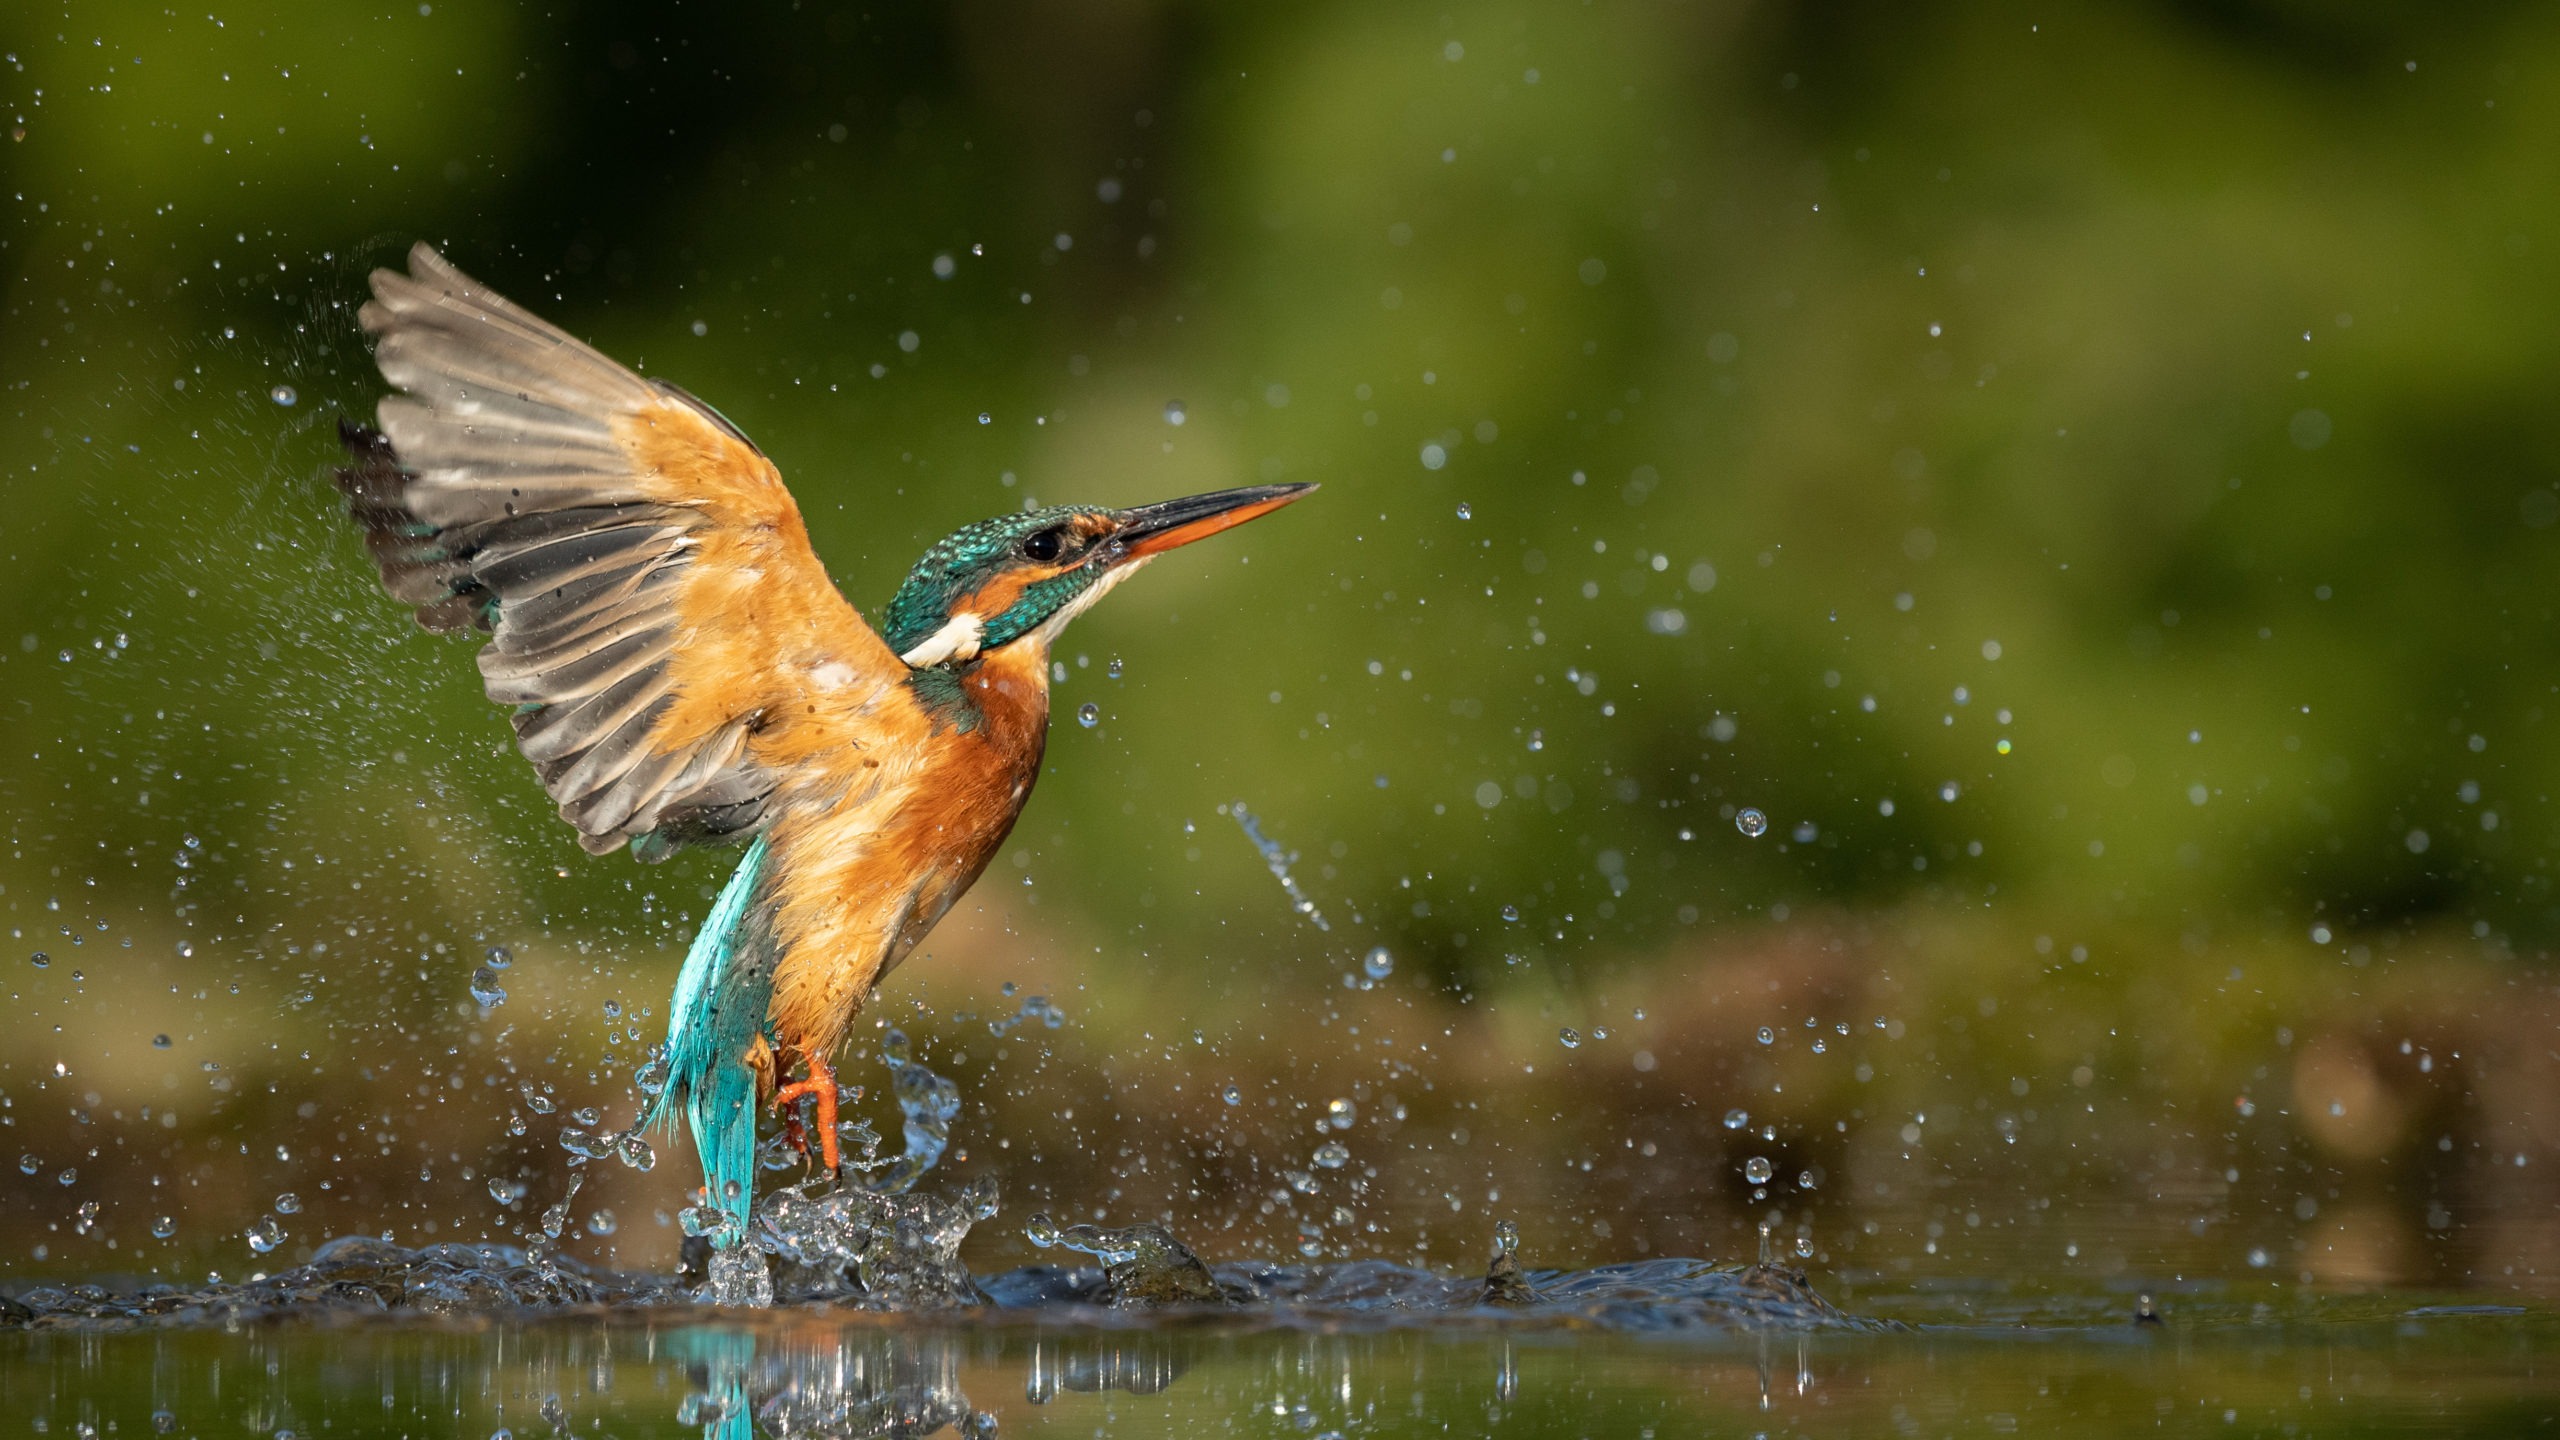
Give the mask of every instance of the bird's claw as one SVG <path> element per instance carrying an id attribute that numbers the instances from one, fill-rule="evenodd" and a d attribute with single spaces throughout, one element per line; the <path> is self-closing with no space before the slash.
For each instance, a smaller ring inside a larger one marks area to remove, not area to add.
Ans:
<path id="1" fill-rule="evenodd" d="M 789 1109 L 801 1098 L 813 1098 L 816 1103 L 816 1125 L 823 1171 L 831 1176 L 841 1169 L 838 1133 L 838 1090 L 830 1068 L 814 1056 L 805 1062 L 806 1078 L 779 1087 L 772 1102 L 776 1113 L 784 1119 L 786 1138 L 806 1156 L 810 1150 L 796 1114 Z"/>

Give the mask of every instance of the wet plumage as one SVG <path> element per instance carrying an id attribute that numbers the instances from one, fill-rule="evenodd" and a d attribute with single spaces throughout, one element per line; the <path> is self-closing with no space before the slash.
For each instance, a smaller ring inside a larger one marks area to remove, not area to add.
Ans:
<path id="1" fill-rule="evenodd" d="M 1046 744 L 1049 646 L 1066 623 L 1155 555 L 1287 504 L 1312 486 L 1260 486 L 1128 510 L 1058 507 L 974 523 L 927 550 L 873 629 L 827 578 L 777 468 L 736 427 L 677 387 L 641 377 L 477 284 L 420 244 L 406 274 L 380 269 L 360 318 L 395 394 L 379 403 L 379 430 L 342 423 L 351 460 L 337 475 L 388 591 L 432 631 L 486 630 L 478 661 L 489 698 L 511 707 L 519 747 L 587 850 L 657 862 L 689 846 L 745 844 L 748 851 L 696 937 L 672 1004 L 662 1117 L 691 1125 L 714 1202 L 741 1222 L 751 1197 L 754 1124 L 763 1103 L 814 1096 L 825 1164 L 836 1164 L 831 1057 L 863 1000 L 985 869 L 1031 792 Z"/>

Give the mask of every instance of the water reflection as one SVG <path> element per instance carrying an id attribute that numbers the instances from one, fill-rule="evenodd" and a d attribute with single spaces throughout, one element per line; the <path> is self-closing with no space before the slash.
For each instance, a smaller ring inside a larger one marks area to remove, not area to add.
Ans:
<path id="1" fill-rule="evenodd" d="M 748 1440 L 759 1432 L 786 1440 L 877 1440 L 934 1435 L 948 1429 L 964 1437 L 994 1436 L 995 1417 L 973 1407 L 960 1382 L 964 1345 L 953 1336 L 851 1331 L 828 1327 L 767 1333 L 741 1327 L 705 1326 L 681 1330 L 668 1338 L 667 1352 L 684 1363 L 693 1386 L 676 1410 L 679 1423 L 702 1426 L 705 1440 Z"/>
<path id="2" fill-rule="evenodd" d="M 996 1417 L 974 1405 L 962 1382 L 963 1369 L 987 1361 L 986 1347 L 952 1334 L 846 1330 L 823 1322 L 778 1332 L 713 1324 L 686 1328 L 665 1336 L 663 1353 L 683 1365 L 689 1387 L 675 1411 L 679 1424 L 702 1426 L 706 1440 L 743 1440 L 760 1433 L 788 1440 L 879 1440 L 952 1432 L 965 1438 L 996 1435 Z M 1194 1336 L 1156 1333 L 1040 1334 L 1012 1348 L 1026 1402 L 1043 1407 L 1064 1394 L 1162 1395 L 1192 1368 L 1200 1342 Z"/>
<path id="3" fill-rule="evenodd" d="M 1118 1391 L 1146 1397 L 1163 1393 L 1192 1368 L 1197 1345 L 1191 1337 L 1154 1333 L 1090 1336 L 1041 1336 L 1033 1342 L 1024 1390 L 1025 1398 L 1033 1404 L 1047 1404 L 1062 1392 L 1095 1393 Z"/>
<path id="4" fill-rule="evenodd" d="M 1483 1435 L 1525 1440 L 1712 1434 L 2329 1434 L 2350 1416 L 2360 1435 L 2516 1434 L 2540 1429 L 2560 1391 L 2550 1359 L 2560 1315 L 2535 1307 L 2187 1291 L 2151 1325 L 2132 1324 L 2129 1295 L 2004 1294 L 1993 1287 L 1955 1298 L 1905 1293 L 1896 1307 L 1923 1326 L 1708 1329 L 1633 1334 L 1511 1312 L 1252 1323 L 1227 1310 L 1137 1329 L 1126 1311 L 979 1314 L 964 1324 L 836 1309 L 777 1313 L 595 1307 L 520 1319 L 438 1317 L 0 1333 L 0 1409 L 19 1433 L 51 1436 L 427 1434 L 478 1436 L 959 1437 L 1122 1434 Z"/>

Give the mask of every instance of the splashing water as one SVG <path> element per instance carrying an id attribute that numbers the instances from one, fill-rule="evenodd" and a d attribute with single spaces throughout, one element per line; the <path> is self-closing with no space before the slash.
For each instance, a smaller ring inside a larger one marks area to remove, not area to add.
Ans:
<path id="1" fill-rule="evenodd" d="M 1536 1303 L 1537 1294 L 1527 1282 L 1518 1258 L 1519 1234 L 1516 1222 L 1503 1218 L 1495 1224 L 1495 1245 L 1483 1284 L 1482 1303 L 1499 1306 L 1522 1306 Z"/>
<path id="2" fill-rule="evenodd" d="M 884 1036 L 879 1056 L 892 1072 L 893 1093 L 904 1116 L 903 1137 L 907 1151 L 892 1163 L 872 1188 L 884 1194 L 904 1194 L 938 1162 L 948 1146 L 950 1127 L 962 1107 L 956 1084 L 914 1061 L 908 1036 L 893 1027 Z"/>
<path id="3" fill-rule="evenodd" d="M 1013 1015 L 987 1022 L 988 1033 L 1000 1038 L 1026 1023 L 1036 1020 L 1049 1029 L 1060 1029 L 1066 1021 L 1066 1013 L 1047 996 L 1035 994 L 1024 999 Z"/>
<path id="4" fill-rule="evenodd" d="M 1234 1304 L 1247 1298 L 1241 1288 L 1223 1285 L 1178 1238 L 1161 1226 L 1147 1223 L 1115 1230 L 1083 1224 L 1060 1228 L 1045 1214 L 1035 1214 L 1026 1222 L 1024 1235 L 1040 1248 L 1060 1247 L 1092 1255 L 1104 1262 L 1105 1292 L 1095 1298 L 1104 1303 L 1127 1307 L 1185 1303 Z"/>
<path id="5" fill-rule="evenodd" d="M 1319 931 L 1329 931 L 1330 926 L 1302 890 L 1292 874 L 1291 867 L 1299 857 L 1265 835 L 1259 822 L 1241 801 L 1230 803 L 1229 812 L 1258 851 L 1290 900 L 1294 911 L 1308 918 Z"/>
<path id="6" fill-rule="evenodd" d="M 891 1029 L 879 1049 L 905 1120 L 905 1153 L 885 1161 L 867 1123 L 847 1122 L 846 1178 L 817 1177 L 761 1195 L 739 1244 L 713 1248 L 707 1241 L 726 1217 L 709 1204 L 687 1208 L 680 1220 L 693 1270 L 688 1278 L 596 1271 L 560 1251 L 592 1159 L 646 1170 L 655 1158 L 636 1133 L 594 1129 L 595 1113 L 581 1109 L 560 1136 L 572 1175 L 564 1193 L 521 1232 L 526 1245 L 442 1244 L 412 1250 L 365 1235 L 329 1240 L 302 1265 L 240 1284 L 154 1285 L 121 1294 L 93 1284 L 0 1295 L 0 1325 L 38 1328 L 225 1323 L 265 1315 L 336 1313 L 510 1314 L 548 1307 L 833 1304 L 900 1312 L 991 1306 L 1014 1311 L 1059 1305 L 1263 1307 L 1276 1317 L 1395 1316 L 1525 1307 L 1612 1329 L 1671 1330 L 1735 1327 L 1894 1328 L 1844 1315 L 1767 1257 L 1756 1267 L 1667 1258 L 1534 1276 L 1519 1265 L 1517 1226 L 1499 1223 L 1493 1260 L 1482 1278 L 1444 1275 L 1374 1259 L 1343 1265 L 1205 1264 L 1167 1228 L 1147 1223 L 1114 1230 L 1031 1217 L 1025 1233 L 1036 1245 L 1080 1251 L 1102 1261 L 1101 1271 L 1044 1265 L 977 1278 L 957 1258 L 971 1228 L 999 1213 L 994 1183 L 980 1179 L 944 1196 L 917 1189 L 945 1152 L 961 1105 L 957 1086 L 916 1060 L 906 1035 Z M 744 1392 L 713 1386 L 686 1401 L 698 1424 L 745 1417 Z M 271 1254 L 290 1237 L 269 1214 L 247 1236 L 257 1254 Z M 1315 1157 L 1319 1167 L 1345 1164 L 1348 1151 L 1328 1140 Z M 523 1197 L 524 1186 L 493 1181 L 489 1193 L 504 1204 Z M 1327 1107 L 1335 1125 L 1355 1117 L 1350 1100 Z M 613 1225 L 600 1210 L 585 1228 Z"/>
<path id="7" fill-rule="evenodd" d="M 840 1132 L 853 1142 L 842 1181 L 823 1176 L 768 1192 L 755 1205 L 744 1244 L 711 1250 L 702 1297 L 717 1304 L 744 1304 L 828 1300 L 907 1310 L 983 1304 L 986 1298 L 957 1257 L 969 1229 L 999 1211 L 993 1182 L 976 1180 L 949 1198 L 914 1193 L 916 1185 L 944 1156 L 961 1103 L 956 1084 L 913 1059 L 912 1043 L 900 1029 L 884 1034 L 879 1055 L 891 1073 L 892 1092 L 903 1114 L 904 1153 L 888 1161 L 877 1158 L 878 1140 L 866 1122 L 850 1122 Z M 794 1153 L 779 1135 L 767 1144 L 789 1164 Z M 706 1233 L 712 1218 L 688 1223 L 688 1233 Z"/>

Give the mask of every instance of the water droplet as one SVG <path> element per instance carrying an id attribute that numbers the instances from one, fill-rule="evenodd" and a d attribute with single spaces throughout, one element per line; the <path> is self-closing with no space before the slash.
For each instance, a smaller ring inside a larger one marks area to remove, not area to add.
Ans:
<path id="1" fill-rule="evenodd" d="M 1338 1142 L 1329 1141 L 1314 1150 L 1312 1160 L 1317 1166 L 1328 1169 L 1338 1169 L 1347 1164 L 1350 1158 L 1348 1150 Z"/>
<path id="2" fill-rule="evenodd" d="M 470 993 L 477 1004 L 485 1009 L 498 1007 L 506 1001 L 507 993 L 500 983 L 497 969 L 489 965 L 484 965 L 474 970 L 469 986 Z"/>
<path id="3" fill-rule="evenodd" d="M 49 967 L 50 962 L 47 953 L 39 951 L 33 953 L 30 957 L 30 962 L 34 968 L 43 969 Z"/>
<path id="4" fill-rule="evenodd" d="M 173 1217 L 164 1215 L 154 1218 L 149 1229 L 155 1238 L 168 1239 L 176 1233 L 177 1225 Z"/>
<path id="5" fill-rule="evenodd" d="M 1582 1042 L 1582 1038 L 1579 1032 L 1571 1027 L 1564 1027 L 1560 1029 L 1558 1037 L 1561 1044 L 1568 1049 L 1578 1048 Z"/>
<path id="6" fill-rule="evenodd" d="M 1799 1173 L 1797 1184 L 1800 1189 L 1809 1191 L 1817 1188 L 1818 1181 L 1813 1171 L 1808 1169 Z"/>
<path id="7" fill-rule="evenodd" d="M 1378 946 L 1371 949 L 1365 958 L 1363 966 L 1365 974 L 1373 980 L 1384 979 L 1392 974 L 1395 964 L 1393 954 L 1384 946 Z"/>
<path id="8" fill-rule="evenodd" d="M 992 418 L 990 412 L 980 412 L 977 418 L 978 422 L 982 426 L 991 424 Z"/>
<path id="9" fill-rule="evenodd" d="M 1765 814 L 1757 808 L 1745 807 L 1736 813 L 1735 826 L 1744 836 L 1757 839 L 1767 831 L 1769 823 Z"/>
<path id="10" fill-rule="evenodd" d="M 1187 409 L 1181 400 L 1168 401 L 1164 410 L 1164 417 L 1167 424 L 1178 427 L 1184 425 L 1187 419 Z"/>
<path id="11" fill-rule="evenodd" d="M 1739 1131 L 1749 1123 L 1748 1111 L 1738 1108 L 1728 1110 L 1722 1121 L 1725 1129 Z"/>
<path id="12" fill-rule="evenodd" d="M 246 1230 L 246 1240 L 255 1254 L 264 1255 L 273 1251 L 283 1243 L 286 1235 L 281 1225 L 271 1216 L 262 1217 Z"/>
<path id="13" fill-rule="evenodd" d="M 1328 1102 L 1327 1119 L 1334 1128 L 1344 1130 L 1350 1129 L 1356 1118 L 1356 1108 L 1353 1101 L 1346 1098 L 1338 1098 Z"/>
<path id="14" fill-rule="evenodd" d="M 1767 1184 L 1774 1176 L 1774 1166 L 1766 1157 L 1754 1156 L 1746 1160 L 1743 1168 L 1746 1178 L 1755 1185 Z"/>
<path id="15" fill-rule="evenodd" d="M 171 1037 L 164 1033 L 155 1035 L 152 1042 L 154 1048 L 164 1050 L 171 1048 L 172 1044 Z"/>
<path id="16" fill-rule="evenodd" d="M 1496 1221 L 1495 1228 L 1495 1241 L 1497 1252 L 1503 1255 L 1516 1254 L 1519 1242 L 1519 1231 L 1515 1221 L 1508 1219 Z"/>
<path id="17" fill-rule="evenodd" d="M 1769 1045 L 1774 1043 L 1774 1032 L 1770 1027 L 1764 1026 L 1758 1029 L 1756 1036 L 1757 1042 L 1762 1045 Z"/>
<path id="18" fill-rule="evenodd" d="M 1461 520 L 1472 520 L 1471 506 L 1464 502 L 1460 502 L 1456 508 L 1456 516 Z"/>
<path id="19" fill-rule="evenodd" d="M 297 403 L 298 395 L 295 389 L 290 385 L 279 383 L 271 388 L 269 394 L 272 401 L 277 405 L 290 407 Z"/>
<path id="20" fill-rule="evenodd" d="M 1240 1106 L 1243 1098 L 1240 1088 L 1234 1084 L 1228 1084 L 1221 1093 L 1221 1097 L 1228 1106 Z"/>
<path id="21" fill-rule="evenodd" d="M 1115 656 L 1109 660 L 1106 666 L 1106 673 L 1109 678 L 1117 679 L 1123 675 L 1124 663 L 1122 659 Z"/>
<path id="22" fill-rule="evenodd" d="M 501 945 L 490 947 L 486 953 L 486 962 L 489 968 L 502 971 L 510 968 L 512 961 L 512 952 L 508 947 Z"/>
<path id="23" fill-rule="evenodd" d="M 42 1165 L 40 1158 L 31 1153 L 21 1155 L 19 1162 L 19 1168 L 23 1174 L 32 1176 L 39 1172 Z"/>
<path id="24" fill-rule="evenodd" d="M 274 1208 L 277 1213 L 287 1215 L 298 1213 L 303 1206 L 296 1192 L 285 1192 L 276 1197 Z"/>
<path id="25" fill-rule="evenodd" d="M 1079 724 L 1086 728 L 1093 728 L 1098 724 L 1101 713 L 1097 703 L 1087 702 L 1078 707 L 1076 714 Z"/>
<path id="26" fill-rule="evenodd" d="M 1032 1214 L 1025 1221 L 1024 1236 L 1035 1246 L 1044 1249 L 1057 1245 L 1061 1237 L 1058 1227 L 1046 1212 Z"/>

